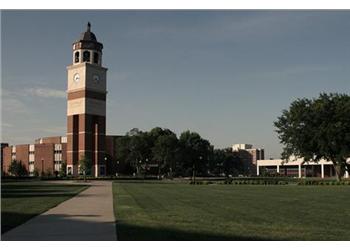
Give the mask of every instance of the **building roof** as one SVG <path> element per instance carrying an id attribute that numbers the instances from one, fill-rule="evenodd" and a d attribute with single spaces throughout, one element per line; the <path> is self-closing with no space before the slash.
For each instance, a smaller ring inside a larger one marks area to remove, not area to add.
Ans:
<path id="1" fill-rule="evenodd" d="M 73 45 L 73 50 L 82 49 L 86 49 L 93 50 L 102 51 L 103 47 L 103 44 L 97 41 L 97 39 L 94 33 L 92 32 L 91 31 L 91 25 L 89 22 L 87 25 L 87 30 L 80 35 L 79 39 L 74 42 Z"/>
<path id="2" fill-rule="evenodd" d="M 95 35 L 92 31 L 91 33 L 91 25 L 89 21 L 87 25 L 87 30 L 85 32 L 81 33 L 79 41 L 88 41 L 97 42 L 97 40 Z"/>

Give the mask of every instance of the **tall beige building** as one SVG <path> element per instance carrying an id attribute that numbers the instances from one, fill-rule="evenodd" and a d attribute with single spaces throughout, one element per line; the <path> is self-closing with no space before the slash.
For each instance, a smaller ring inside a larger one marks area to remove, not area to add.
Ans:
<path id="1" fill-rule="evenodd" d="M 102 66 L 102 54 L 103 44 L 97 41 L 95 34 L 91 32 L 91 26 L 89 22 L 86 31 L 81 34 L 79 39 L 73 43 L 72 64 L 67 67 L 68 74 L 67 99 L 67 171 L 75 175 L 79 175 L 79 160 L 84 156 L 92 161 L 93 169 L 93 175 L 98 176 L 105 175 L 106 171 L 105 154 L 106 111 L 106 76 L 107 68 Z"/>

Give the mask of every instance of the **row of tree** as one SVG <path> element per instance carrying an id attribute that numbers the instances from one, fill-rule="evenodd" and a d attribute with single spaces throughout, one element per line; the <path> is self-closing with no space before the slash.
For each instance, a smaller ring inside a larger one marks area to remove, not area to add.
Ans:
<path id="1" fill-rule="evenodd" d="M 117 165 L 122 167 L 117 171 L 129 174 L 146 174 L 151 171 L 152 166 L 156 167 L 157 175 L 178 176 L 186 176 L 199 175 L 204 176 L 225 174 L 226 176 L 231 175 L 245 174 L 247 172 L 244 168 L 243 162 L 238 153 L 232 152 L 232 149 L 215 149 L 208 140 L 203 139 L 197 132 L 185 131 L 178 137 L 172 130 L 157 127 L 147 132 L 140 131 L 139 129 L 133 129 L 124 136 L 116 139 L 116 145 Z"/>

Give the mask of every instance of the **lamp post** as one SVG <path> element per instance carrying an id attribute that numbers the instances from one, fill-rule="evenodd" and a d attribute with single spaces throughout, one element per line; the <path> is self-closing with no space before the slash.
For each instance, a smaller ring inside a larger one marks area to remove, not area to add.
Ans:
<path id="1" fill-rule="evenodd" d="M 42 166 L 41 167 L 41 176 L 43 176 L 44 170 L 44 160 L 42 157 L 41 161 L 42 165 L 41 163 Z"/>
<path id="2" fill-rule="evenodd" d="M 196 173 L 195 164 L 194 162 L 193 167 L 193 178 L 192 176 L 193 180 L 193 184 L 196 184 L 195 177 L 196 179 L 196 175 L 195 171 Z M 201 156 L 199 156 L 198 160 L 199 158 L 199 161 L 200 163 L 203 157 Z"/>
<path id="3" fill-rule="evenodd" d="M 195 173 L 196 169 L 195 165 L 193 162 L 192 171 L 192 183 L 195 184 L 196 184 L 196 177 Z"/>
<path id="4" fill-rule="evenodd" d="M 139 177 L 140 176 L 140 172 L 142 161 L 143 160 L 139 160 L 138 164 L 139 162 L 137 170 L 137 176 Z"/>
<path id="5" fill-rule="evenodd" d="M 117 160 L 116 165 L 116 178 L 118 175 L 119 161 L 118 162 Z"/>
<path id="6" fill-rule="evenodd" d="M 105 167 L 104 176 L 107 168 L 107 156 L 104 157 L 105 163 Z"/>
<path id="7" fill-rule="evenodd" d="M 144 180 L 146 176 L 147 167 L 148 169 L 148 158 L 146 158 L 145 161 L 144 176 Z"/>

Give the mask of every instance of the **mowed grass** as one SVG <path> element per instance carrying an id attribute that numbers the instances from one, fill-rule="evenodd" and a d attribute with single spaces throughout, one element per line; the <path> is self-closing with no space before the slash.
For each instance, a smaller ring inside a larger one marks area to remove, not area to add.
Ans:
<path id="1" fill-rule="evenodd" d="M 138 183 L 114 183 L 113 187 L 114 197 L 114 207 L 117 223 L 117 234 L 118 240 L 350 240 L 350 186 L 296 186 L 288 185 L 284 186 L 242 185 L 208 185 L 170 184 Z"/>
<path id="2" fill-rule="evenodd" d="M 80 185 L 59 184 L 36 181 L 23 181 L 19 182 L 1 182 L 1 234 L 23 223 L 33 217 L 46 211 L 47 210 L 72 197 L 86 188 L 88 187 Z"/>

